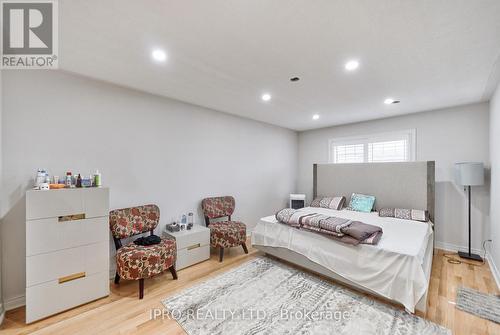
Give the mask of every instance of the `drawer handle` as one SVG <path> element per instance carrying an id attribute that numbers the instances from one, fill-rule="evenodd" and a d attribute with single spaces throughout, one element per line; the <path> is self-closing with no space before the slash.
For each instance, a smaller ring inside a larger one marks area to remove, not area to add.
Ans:
<path id="1" fill-rule="evenodd" d="M 58 218 L 58 222 L 63 222 L 72 221 L 81 220 L 85 219 L 85 213 L 81 213 L 83 214 L 76 214 L 63 216 L 59 216 Z"/>
<path id="2" fill-rule="evenodd" d="M 81 273 L 77 273 L 63 277 L 59 278 L 58 280 L 59 284 L 60 284 L 71 281 L 81 278 L 85 277 L 86 275 L 86 273 L 84 272 L 79 272 Z"/>
<path id="3" fill-rule="evenodd" d="M 187 250 L 190 250 L 195 249 L 200 247 L 201 245 L 199 242 L 198 244 L 192 245 L 188 247 L 187 246 Z"/>

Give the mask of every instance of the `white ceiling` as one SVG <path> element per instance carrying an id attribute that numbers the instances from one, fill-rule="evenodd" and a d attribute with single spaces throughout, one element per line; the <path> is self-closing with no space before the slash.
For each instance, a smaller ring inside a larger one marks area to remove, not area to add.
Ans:
<path id="1" fill-rule="evenodd" d="M 486 100 L 490 98 L 494 70 L 500 54 L 500 0 L 492 0 L 209 0 L 147 0 L 59 0 L 60 52 L 60 68 L 80 74 L 230 113 L 297 130 L 302 130 L 391 116 Z M 169 60 L 161 66 L 150 59 L 153 48 L 165 48 Z M 349 74 L 344 68 L 345 61 L 355 58 L 362 63 L 357 71 Z M 386 96 L 402 100 L 398 105 L 383 105 Z M 266 104 L 259 97 L 265 92 L 271 93 L 273 98 Z M 288 81 L 293 75 L 302 79 L 295 83 Z M 320 114 L 320 120 L 312 121 L 312 114 Z"/>

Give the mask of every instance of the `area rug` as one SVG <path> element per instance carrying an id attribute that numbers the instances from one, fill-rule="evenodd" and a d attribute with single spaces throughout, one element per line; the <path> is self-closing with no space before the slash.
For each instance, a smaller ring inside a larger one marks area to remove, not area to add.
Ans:
<path id="1" fill-rule="evenodd" d="M 488 320 L 490 320 L 500 324 L 500 297 L 498 296 L 482 293 L 472 289 L 462 287 L 457 290 L 456 308 Z"/>
<path id="2" fill-rule="evenodd" d="M 315 334 L 385 334 L 400 335 L 451 334 L 449 330 L 431 322 L 375 300 L 315 276 L 266 257 L 259 257 L 223 274 L 181 292 L 162 301 L 166 310 L 165 315 L 176 320 L 189 335 L 222 334 L 234 335 L 241 334 Z"/>

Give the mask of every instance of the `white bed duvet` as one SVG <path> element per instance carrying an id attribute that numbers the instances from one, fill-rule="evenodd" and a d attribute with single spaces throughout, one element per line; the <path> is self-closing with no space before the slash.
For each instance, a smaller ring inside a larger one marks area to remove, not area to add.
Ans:
<path id="1" fill-rule="evenodd" d="M 377 213 L 363 213 L 346 210 L 337 211 L 329 209 L 308 207 L 301 210 L 308 212 L 313 212 L 355 220 L 382 227 L 384 234 L 377 245 L 363 245 L 353 246 L 342 243 L 316 233 L 296 229 L 277 222 L 274 216 L 263 217 L 252 232 L 252 245 L 260 245 L 270 247 L 279 247 L 291 250 L 353 282 L 384 297 L 401 303 L 409 312 L 414 312 L 415 306 L 425 293 L 428 287 L 431 259 L 425 262 L 432 250 L 428 250 L 428 246 L 432 247 L 433 231 L 431 223 L 420 222 L 391 218 L 379 217 Z"/>

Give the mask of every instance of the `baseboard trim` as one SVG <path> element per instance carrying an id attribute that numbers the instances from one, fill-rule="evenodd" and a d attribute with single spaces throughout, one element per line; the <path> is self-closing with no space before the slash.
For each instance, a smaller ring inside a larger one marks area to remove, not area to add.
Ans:
<path id="1" fill-rule="evenodd" d="M 454 252 L 463 251 L 468 251 L 468 247 L 463 246 L 459 246 L 454 244 L 444 242 L 440 242 L 436 241 L 435 248 Z M 486 257 L 489 267 L 494 279 L 498 289 L 500 290 L 500 271 L 496 266 L 490 254 L 487 254 Z M 482 256 L 484 255 L 484 250 L 479 249 L 471 248 L 471 252 L 478 254 Z"/>
<path id="2" fill-rule="evenodd" d="M 10 299 L 4 301 L 4 307 L 6 311 L 8 311 L 25 305 L 25 295 L 19 295 L 21 296 L 14 297 Z"/>
<path id="3" fill-rule="evenodd" d="M 488 254 L 486 258 L 487 258 L 490 269 L 492 273 L 498 289 L 500 290 L 500 272 L 493 260 L 491 256 L 491 255 Z"/>
<path id="4" fill-rule="evenodd" d="M 468 251 L 468 247 L 464 246 L 460 246 L 455 244 L 444 242 L 435 241 L 435 248 L 444 250 L 449 251 L 457 252 L 460 251 Z M 484 251 L 480 249 L 472 248 L 471 247 L 471 252 L 483 256 Z"/>

